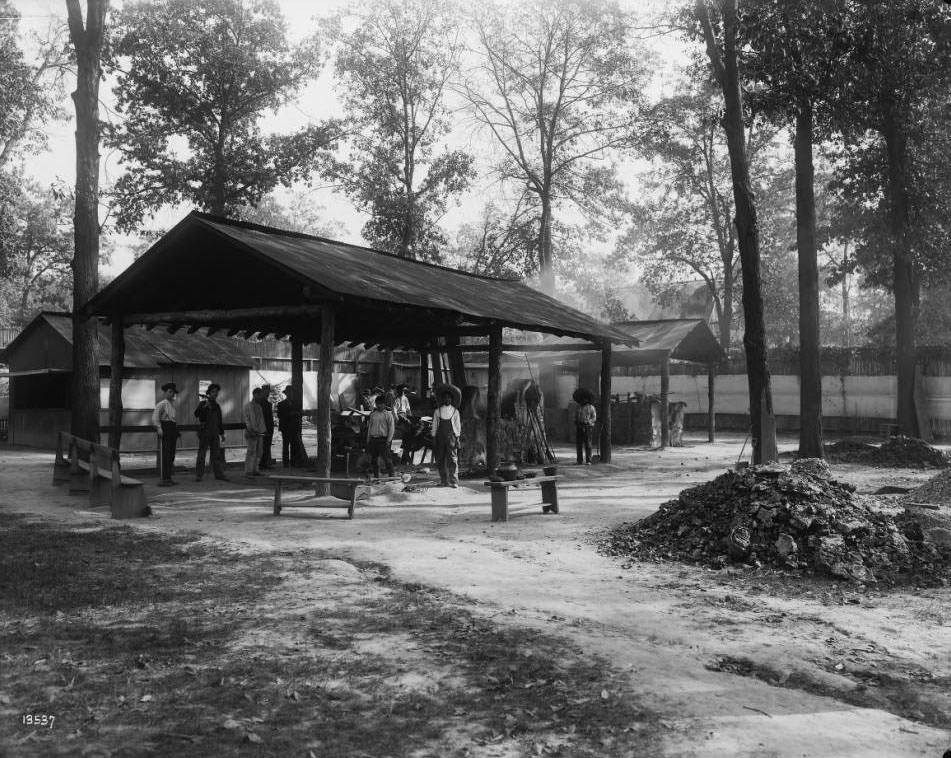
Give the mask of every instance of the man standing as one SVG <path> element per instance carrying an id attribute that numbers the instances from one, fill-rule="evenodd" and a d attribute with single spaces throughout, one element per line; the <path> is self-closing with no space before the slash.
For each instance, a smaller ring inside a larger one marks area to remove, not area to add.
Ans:
<path id="1" fill-rule="evenodd" d="M 270 467 L 274 461 L 271 455 L 274 427 L 273 407 L 270 401 L 270 393 L 271 389 L 270 385 L 264 385 L 261 389 L 260 403 L 263 415 L 264 423 L 266 431 L 262 439 L 262 453 L 260 461 L 260 468 L 265 469 Z"/>
<path id="2" fill-rule="evenodd" d="M 285 468 L 290 466 L 292 462 L 298 465 L 301 429 L 301 415 L 294 402 L 294 388 L 291 384 L 284 388 L 285 398 L 277 404 L 278 428 L 282 436 L 282 464 Z"/>
<path id="3" fill-rule="evenodd" d="M 199 404 L 193 415 L 198 419 L 200 426 L 198 434 L 199 446 L 196 464 L 196 481 L 201 481 L 204 473 L 206 452 L 210 450 L 211 463 L 215 479 L 227 481 L 224 471 L 224 465 L 222 444 L 225 438 L 221 408 L 217 401 L 220 390 L 220 384 L 212 383 L 207 388 L 205 397 Z"/>
<path id="4" fill-rule="evenodd" d="M 597 420 L 597 413 L 595 407 L 590 399 L 586 397 L 576 410 L 576 448 L 578 465 L 591 465 L 592 443 L 594 428 Z"/>
<path id="5" fill-rule="evenodd" d="M 379 462 L 382 457 L 388 476 L 394 476 L 395 472 L 391 456 L 391 447 L 395 429 L 394 413 L 386 408 L 385 398 L 381 395 L 377 395 L 375 402 L 375 409 L 370 414 L 367 421 L 367 450 L 374 478 L 380 478 L 380 467 Z"/>
<path id="6" fill-rule="evenodd" d="M 245 428 L 246 451 L 245 466 L 245 477 L 250 478 L 262 476 L 259 470 L 259 463 L 261 459 L 264 437 L 266 429 L 261 403 L 263 392 L 261 388 L 255 388 L 252 393 L 252 399 L 245 404 L 243 410 L 243 417 Z"/>
<path id="7" fill-rule="evenodd" d="M 176 383 L 165 383 L 161 388 L 164 394 L 163 399 L 159 401 L 153 412 L 152 423 L 156 430 L 160 446 L 160 480 L 157 486 L 169 486 L 177 484 L 172 478 L 178 433 L 176 419 L 176 410 L 173 402 L 178 392 Z"/>

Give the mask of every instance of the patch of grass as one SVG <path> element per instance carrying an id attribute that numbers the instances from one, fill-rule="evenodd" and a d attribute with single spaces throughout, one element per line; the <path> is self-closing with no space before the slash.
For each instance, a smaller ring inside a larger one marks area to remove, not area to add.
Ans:
<path id="1" fill-rule="evenodd" d="M 565 640 L 524 627 L 497 624 L 471 613 L 460 599 L 419 585 L 398 584 L 378 565 L 363 569 L 376 578 L 327 597 L 315 578 L 323 553 L 236 554 L 186 537 L 164 537 L 119 527 L 82 532 L 0 514 L 3 536 L 1 566 L 17 567 L 15 583 L 5 576 L 3 588 L 20 587 L 0 602 L 0 723 L 11 724 L 22 713 L 52 713 L 58 718 L 53 731 L 19 727 L 8 737 L 0 730 L 0 749 L 24 758 L 75 755 L 276 756 L 466 756 L 473 745 L 503 746 L 518 754 L 574 757 L 657 755 L 654 716 L 639 704 L 630 680 Z M 297 583 L 290 587 L 278 578 L 291 564 Z"/>

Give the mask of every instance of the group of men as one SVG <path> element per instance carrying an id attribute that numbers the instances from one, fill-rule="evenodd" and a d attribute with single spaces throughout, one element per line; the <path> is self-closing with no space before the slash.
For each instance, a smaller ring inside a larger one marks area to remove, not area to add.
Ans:
<path id="1" fill-rule="evenodd" d="M 243 406 L 242 413 L 246 446 L 244 472 L 247 479 L 263 476 L 261 469 L 269 468 L 276 463 L 271 454 L 274 426 L 274 409 L 270 400 L 271 386 L 266 385 L 253 389 L 251 399 Z M 200 482 L 205 474 L 206 461 L 209 457 L 215 479 L 225 481 L 229 480 L 224 471 L 224 451 L 225 431 L 221 407 L 218 400 L 221 389 L 218 383 L 210 383 L 193 413 L 199 424 L 195 479 Z M 169 486 L 177 484 L 173 477 L 177 440 L 180 435 L 177 426 L 177 410 L 174 402 L 178 394 L 177 383 L 172 382 L 162 385 L 163 397 L 153 411 L 152 422 L 160 441 L 160 486 Z M 284 467 L 306 463 L 306 456 L 301 437 L 302 417 L 293 386 L 289 385 L 283 390 L 285 398 L 277 404 L 278 428 L 282 436 L 282 463 Z"/>

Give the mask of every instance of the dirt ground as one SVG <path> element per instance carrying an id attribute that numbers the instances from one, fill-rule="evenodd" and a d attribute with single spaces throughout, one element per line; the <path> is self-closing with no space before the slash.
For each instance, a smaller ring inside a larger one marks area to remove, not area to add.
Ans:
<path id="1" fill-rule="evenodd" d="M 158 489 L 155 478 L 144 477 L 153 517 L 127 522 L 145 533 L 197 533 L 246 552 L 316 550 L 334 557 L 325 576 L 294 582 L 291 567 L 282 600 L 297 609 L 368 593 L 374 585 L 372 574 L 355 565 L 384 564 L 396 579 L 452 593 L 466 602 L 471 612 L 500 626 L 517 625 L 569 640 L 581 649 L 605 658 L 656 717 L 650 726 L 658 741 L 657 755 L 733 758 L 737 756 L 941 756 L 951 745 L 951 587 L 875 588 L 735 569 L 720 571 L 678 564 L 629 563 L 597 553 L 597 541 L 612 526 L 644 517 L 684 488 L 712 479 L 737 459 L 743 438 L 726 434 L 714 445 L 688 435 L 685 447 L 656 451 L 637 448 L 615 450 L 613 464 L 559 467 L 560 515 L 542 515 L 537 489 L 513 490 L 510 521 L 492 524 L 488 493 L 481 480 L 465 482 L 456 490 L 431 487 L 425 475 L 416 475 L 408 492 L 399 485 L 379 486 L 359 504 L 354 521 L 342 517 L 346 511 L 287 507 L 278 519 L 271 514 L 272 491 L 259 483 L 196 481 L 182 471 L 179 487 Z M 0 450 L 0 508 L 77 525 L 110 518 L 49 484 L 52 454 L 8 448 Z M 833 463 L 833 475 L 869 494 L 884 485 L 913 487 L 934 475 L 934 470 L 876 469 Z M 530 755 L 523 744 L 501 741 L 465 749 L 472 756 Z M 413 661 L 416 677 L 440 676 L 436 661 L 427 673 L 425 659 Z M 304 491 L 290 493 L 284 505 L 312 501 Z M 562 462 L 573 459 L 565 446 L 557 451 Z M 376 654 L 404 655 L 406 651 L 373 649 Z M 795 441 L 784 440 L 780 450 L 794 449 Z M 465 734 L 442 738 L 464 743 Z"/>

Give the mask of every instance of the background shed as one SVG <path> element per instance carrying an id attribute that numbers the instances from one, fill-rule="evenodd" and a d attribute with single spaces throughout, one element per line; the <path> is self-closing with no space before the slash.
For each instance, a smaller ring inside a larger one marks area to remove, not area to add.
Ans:
<path id="1" fill-rule="evenodd" d="M 175 381 L 180 391 L 176 404 L 180 423 L 193 423 L 192 413 L 198 401 L 199 388 L 213 381 L 223 386 L 220 397 L 225 423 L 241 422 L 241 406 L 250 396 L 249 373 L 252 363 L 246 341 L 223 337 L 181 333 L 170 334 L 164 330 L 148 330 L 142 327 L 129 327 L 126 332 L 125 368 L 122 389 L 124 426 L 150 425 L 152 411 L 161 394 L 161 384 Z M 44 312 L 37 316 L 0 354 L 0 363 L 8 364 L 10 377 L 9 439 L 11 443 L 46 448 L 55 448 L 57 431 L 70 428 L 70 384 L 72 365 L 72 321 L 69 313 Z M 110 329 L 100 323 L 99 343 L 101 426 L 108 425 Z M 155 450 L 155 433 L 129 433 L 122 436 L 122 450 L 127 451 Z M 242 444 L 241 431 L 229 431 L 226 444 Z M 179 445 L 192 448 L 198 441 L 186 433 Z"/>

